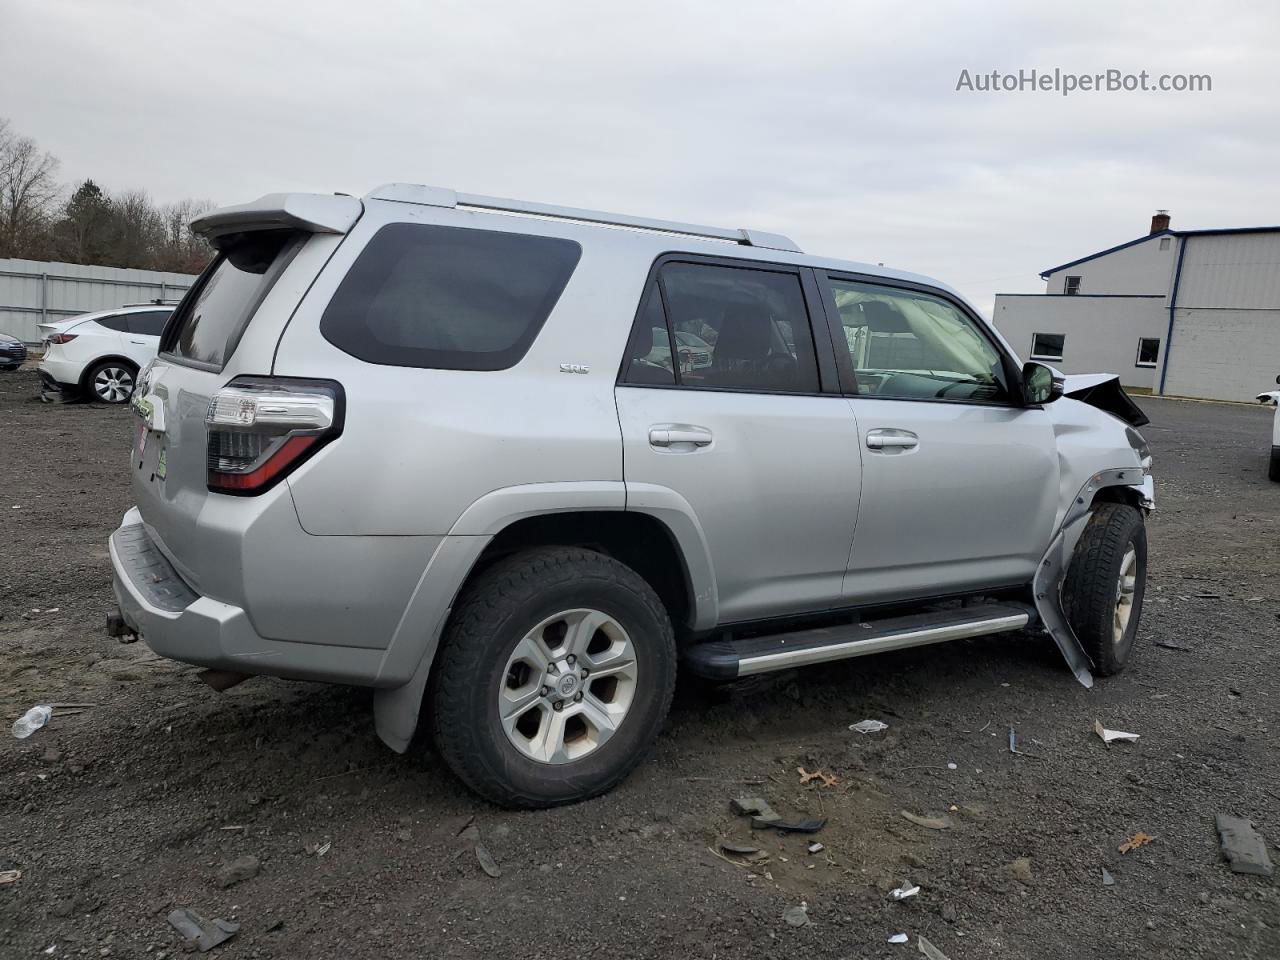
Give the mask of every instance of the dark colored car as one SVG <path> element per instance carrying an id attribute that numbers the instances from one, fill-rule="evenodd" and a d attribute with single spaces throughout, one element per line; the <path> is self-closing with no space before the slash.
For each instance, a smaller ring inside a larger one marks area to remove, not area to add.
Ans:
<path id="1" fill-rule="evenodd" d="M 9 335 L 0 333 L 0 370 L 9 371 L 18 369 L 27 357 L 27 350 L 23 341 Z"/>

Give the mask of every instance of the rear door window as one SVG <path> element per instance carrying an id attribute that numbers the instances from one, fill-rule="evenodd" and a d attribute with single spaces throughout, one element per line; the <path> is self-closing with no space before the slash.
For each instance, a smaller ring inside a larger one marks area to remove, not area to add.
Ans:
<path id="1" fill-rule="evenodd" d="M 812 333 L 799 275 L 793 271 L 730 267 L 706 263 L 677 261 L 664 264 L 659 273 L 676 360 L 675 371 L 680 386 L 753 391 L 815 393 L 820 389 Z"/>
<path id="2" fill-rule="evenodd" d="M 129 332 L 134 334 L 159 337 L 162 332 L 165 324 L 172 311 L 165 310 L 163 311 L 152 311 L 135 313 L 127 315 L 127 320 Z"/>
<path id="3" fill-rule="evenodd" d="M 96 321 L 98 325 L 117 332 L 128 332 L 128 320 L 126 315 L 116 315 L 114 316 L 101 318 Z"/>
<path id="4" fill-rule="evenodd" d="M 551 237 L 433 225 L 398 223 L 381 227 L 358 257 L 331 300 L 319 324 L 322 335 L 339 349 L 371 363 L 426 368 L 486 371 L 506 369 L 521 361 L 557 302 L 580 258 L 581 247 L 573 241 Z"/>
<path id="5" fill-rule="evenodd" d="M 256 231 L 244 235 L 224 249 L 206 270 L 194 289 L 177 309 L 178 314 L 160 345 L 161 351 L 202 366 L 220 369 L 234 350 L 248 321 L 296 249 L 298 234 L 292 231 Z"/>

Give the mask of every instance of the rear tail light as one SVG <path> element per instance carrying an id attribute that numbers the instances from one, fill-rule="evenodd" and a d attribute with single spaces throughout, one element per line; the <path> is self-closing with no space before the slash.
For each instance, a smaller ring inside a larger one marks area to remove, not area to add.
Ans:
<path id="1" fill-rule="evenodd" d="M 66 344 L 76 339 L 80 335 L 72 334 L 59 333 L 51 335 L 47 338 L 47 342 L 51 344 Z"/>
<path id="2" fill-rule="evenodd" d="M 211 491 L 239 495 L 254 495 L 264 492 L 342 432 L 345 399 L 341 385 L 333 381 L 268 377 L 238 377 L 212 397 L 206 418 L 208 487 Z"/>

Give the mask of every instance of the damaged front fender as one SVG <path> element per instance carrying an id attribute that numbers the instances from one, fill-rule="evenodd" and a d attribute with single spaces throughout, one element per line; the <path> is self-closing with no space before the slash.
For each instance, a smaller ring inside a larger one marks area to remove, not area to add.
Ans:
<path id="1" fill-rule="evenodd" d="M 1061 375 L 1063 395 L 1095 407 L 1109 413 L 1133 427 L 1140 427 L 1150 423 L 1149 419 L 1125 391 L 1117 375 L 1104 373 L 1100 374 L 1077 374 Z"/>
<path id="2" fill-rule="evenodd" d="M 1152 480 L 1138 468 L 1130 467 L 1104 470 L 1092 475 L 1068 508 L 1065 516 L 1040 563 L 1033 581 L 1034 602 L 1042 624 L 1053 639 L 1079 682 L 1087 688 L 1093 687 L 1092 662 L 1067 619 L 1063 603 L 1062 590 L 1075 548 L 1091 516 L 1097 492 L 1104 487 L 1127 486 L 1137 489 L 1146 510 L 1154 506 Z"/>

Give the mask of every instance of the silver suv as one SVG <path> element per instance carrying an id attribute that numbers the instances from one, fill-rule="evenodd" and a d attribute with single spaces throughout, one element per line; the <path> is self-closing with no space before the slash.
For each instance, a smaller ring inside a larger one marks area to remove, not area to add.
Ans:
<path id="1" fill-rule="evenodd" d="M 1141 414 L 1110 376 L 1066 377 L 1016 355 L 956 292 L 922 276 L 803 254 L 788 238 L 390 184 L 366 196 L 278 194 L 209 214 L 193 224 L 220 252 L 166 325 L 157 360 L 141 372 L 133 403 L 140 419 L 131 460 L 136 504 L 110 539 L 120 631 L 139 633 L 157 653 L 200 666 L 217 689 L 256 673 L 373 687 L 376 732 L 394 750 L 405 751 L 425 709 L 440 751 L 461 779 L 492 802 L 545 807 L 608 791 L 642 760 L 665 719 L 678 670 L 718 680 L 1031 626 L 1048 632 L 1081 682 L 1121 669 L 1134 643 L 1146 578 L 1145 514 L 1154 505 Z"/>

